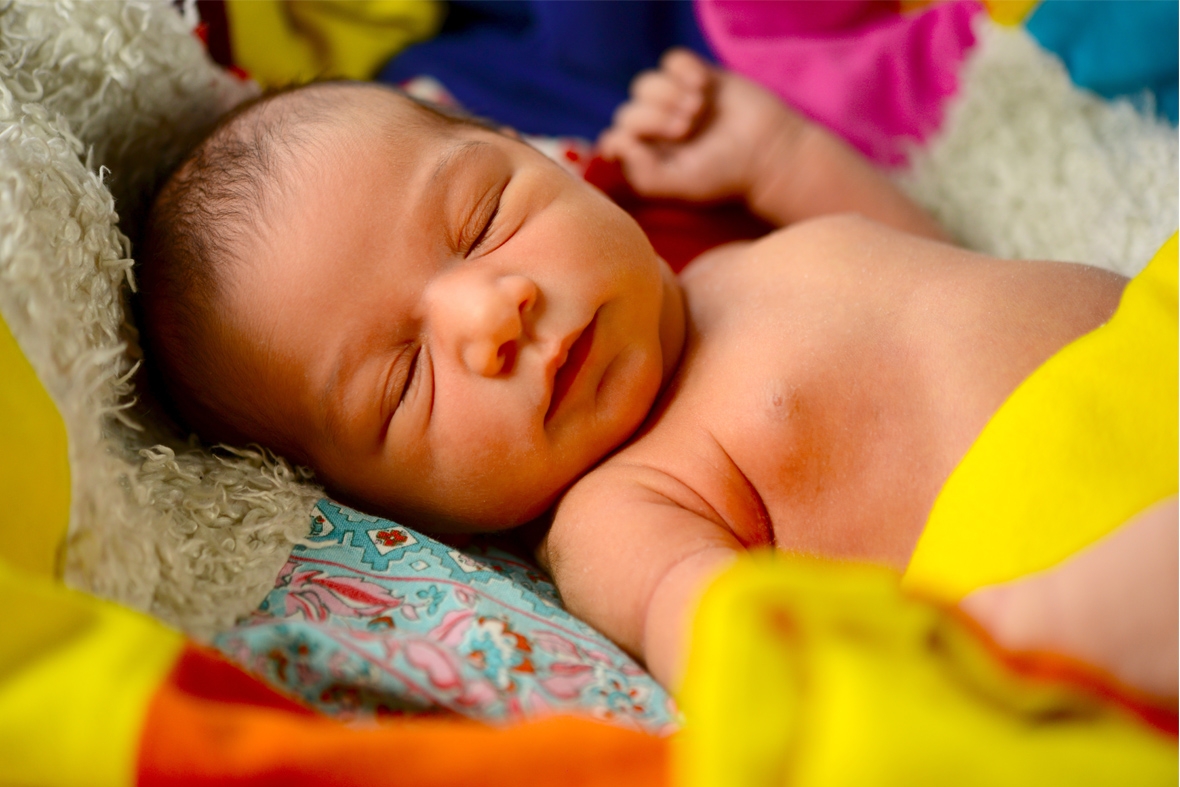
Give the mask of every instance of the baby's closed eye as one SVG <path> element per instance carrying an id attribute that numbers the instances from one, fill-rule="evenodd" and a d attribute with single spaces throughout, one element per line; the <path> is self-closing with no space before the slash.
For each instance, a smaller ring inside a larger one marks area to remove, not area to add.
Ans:
<path id="1" fill-rule="evenodd" d="M 465 249 L 465 257 L 468 257 L 483 246 L 491 233 L 500 209 L 502 192 L 502 188 L 497 188 L 491 193 L 491 199 L 485 198 L 475 212 L 471 221 L 469 221 L 464 234 L 472 238 L 460 247 Z"/>
<path id="2" fill-rule="evenodd" d="M 419 363 L 422 353 L 422 345 L 406 344 L 401 350 L 391 366 L 386 382 L 384 395 L 382 399 L 385 416 L 383 420 L 383 430 L 387 430 L 389 422 L 405 401 L 418 377 Z"/>

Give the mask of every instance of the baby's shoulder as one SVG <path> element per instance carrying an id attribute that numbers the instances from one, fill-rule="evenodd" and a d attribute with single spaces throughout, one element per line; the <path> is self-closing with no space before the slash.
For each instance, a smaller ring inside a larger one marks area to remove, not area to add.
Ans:
<path id="1" fill-rule="evenodd" d="M 724 520 L 702 493 L 690 467 L 658 461 L 660 452 L 624 449 L 581 477 L 565 492 L 555 509 L 555 521 L 590 522 L 631 516 L 639 511 L 650 512 L 654 510 L 687 512 L 725 527 Z M 631 448 L 644 448 L 633 444 Z"/>
<path id="2" fill-rule="evenodd" d="M 609 458 L 577 480 L 563 495 L 558 506 L 558 513 L 573 513 L 587 508 L 598 511 L 615 506 L 623 506 L 638 502 L 678 503 L 695 495 L 690 487 L 671 473 L 655 464 L 635 459 L 625 453 Z"/>
<path id="3" fill-rule="evenodd" d="M 893 248 L 881 235 L 902 235 L 853 213 L 828 215 L 806 220 L 776 230 L 756 240 L 731 242 L 706 251 L 688 264 L 679 276 L 690 305 L 697 301 L 715 300 L 719 296 L 729 301 L 742 291 L 760 290 L 767 286 L 806 283 L 814 273 L 823 281 L 852 263 L 861 270 L 868 248 L 877 256 Z"/>
<path id="4" fill-rule="evenodd" d="M 577 480 L 558 501 L 553 513 L 553 521 L 538 552 L 543 564 L 553 572 L 611 545 L 627 545 L 626 552 L 651 556 L 690 534 L 725 539 L 731 538 L 729 530 L 719 515 L 699 493 L 672 473 L 657 466 L 633 461 L 618 461 L 617 457 L 608 460 Z"/>

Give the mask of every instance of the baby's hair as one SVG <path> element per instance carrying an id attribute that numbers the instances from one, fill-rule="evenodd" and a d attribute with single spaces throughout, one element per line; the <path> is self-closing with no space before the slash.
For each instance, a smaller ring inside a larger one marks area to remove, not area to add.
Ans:
<path id="1" fill-rule="evenodd" d="M 291 153 L 312 152 L 317 144 L 312 128 L 348 118 L 347 108 L 331 101 L 331 88 L 357 84 L 328 82 L 278 90 L 244 102 L 221 118 L 166 180 L 150 209 L 138 252 L 140 290 L 134 304 L 146 358 L 146 380 L 166 413 L 181 425 L 197 431 L 205 440 L 236 443 L 267 438 L 252 433 L 255 423 L 233 392 L 235 370 L 226 367 L 225 341 L 232 341 L 218 313 L 230 282 L 231 267 L 246 263 L 235 252 L 265 228 L 268 200 L 286 187 L 283 164 Z M 464 124 L 496 129 L 483 120 L 404 96 L 423 108 L 423 117 L 445 125 Z M 290 452 L 291 447 L 275 445 L 273 449 Z"/>

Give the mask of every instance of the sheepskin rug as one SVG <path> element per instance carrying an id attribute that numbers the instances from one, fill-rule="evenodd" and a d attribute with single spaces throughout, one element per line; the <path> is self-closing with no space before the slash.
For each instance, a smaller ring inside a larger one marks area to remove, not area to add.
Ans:
<path id="1" fill-rule="evenodd" d="M 62 412 L 69 435 L 73 498 L 64 578 L 71 585 L 140 609 L 203 639 L 232 623 L 265 596 L 295 540 L 306 534 L 310 507 L 322 493 L 309 474 L 259 449 L 205 448 L 167 422 L 134 389 L 139 343 L 124 306 L 134 284 L 132 236 L 154 187 L 196 137 L 224 110 L 255 90 L 211 65 L 193 34 L 192 2 L 182 14 L 166 0 L 0 1 L 0 311 Z M 1087 261 L 1132 275 L 1177 226 L 1177 132 L 1127 103 L 1107 103 L 1073 89 L 1063 68 L 1019 30 L 1003 30 L 985 21 L 941 138 L 913 155 L 912 166 L 897 179 L 968 246 L 1004 256 Z"/>
<path id="2" fill-rule="evenodd" d="M 309 508 L 322 493 L 302 473 L 262 451 L 202 450 L 137 401 L 132 381 L 139 354 L 135 331 L 125 312 L 126 291 L 134 287 L 132 248 L 120 228 L 118 211 L 131 231 L 157 181 L 218 114 L 254 92 L 209 63 L 187 20 L 165 1 L 12 2 L 0 7 L 0 311 L 61 412 L 69 435 L 72 496 L 64 579 L 70 584 L 147 612 L 203 638 L 252 608 L 271 586 L 294 541 L 307 533 Z"/>
<path id="3" fill-rule="evenodd" d="M 1109 102 L 1073 86 L 1062 63 L 1023 31 L 998 27 L 980 15 L 975 28 L 979 43 L 966 64 L 958 98 L 950 104 L 941 135 L 929 146 L 912 154 L 910 170 L 897 175 L 899 183 L 967 247 L 1012 259 L 1043 259 L 1088 263 L 1133 277 L 1178 227 L 1180 172 L 1177 130 L 1153 115 L 1149 92 L 1135 105 L 1128 101 Z"/>

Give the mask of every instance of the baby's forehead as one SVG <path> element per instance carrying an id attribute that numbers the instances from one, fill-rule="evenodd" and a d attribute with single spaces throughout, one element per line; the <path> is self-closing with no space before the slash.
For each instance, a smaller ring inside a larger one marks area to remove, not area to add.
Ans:
<path id="1" fill-rule="evenodd" d="M 301 181 L 320 183 L 339 181 L 339 172 L 371 169 L 377 157 L 405 165 L 416 160 L 431 147 L 430 143 L 450 135 L 452 122 L 394 90 L 371 84 L 342 82 L 314 84 L 278 94 L 245 112 L 235 124 L 225 130 L 225 137 L 240 147 L 252 147 L 256 152 L 257 206 L 263 208 L 292 199 Z"/>

